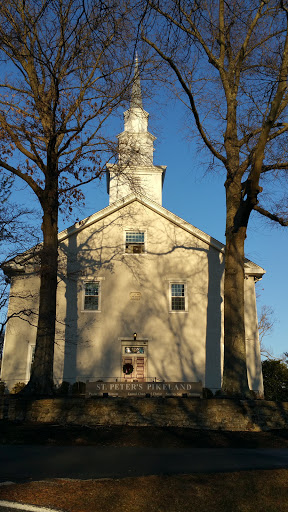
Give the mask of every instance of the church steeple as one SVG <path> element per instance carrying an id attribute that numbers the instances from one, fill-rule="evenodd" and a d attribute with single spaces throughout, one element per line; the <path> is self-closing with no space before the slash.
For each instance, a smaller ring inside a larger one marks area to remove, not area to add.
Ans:
<path id="1" fill-rule="evenodd" d="M 130 106 L 128 110 L 124 112 L 124 131 L 118 135 L 118 156 L 118 165 L 107 164 L 108 176 L 108 182 L 109 204 L 132 193 L 149 197 L 162 205 L 162 195 L 163 177 L 167 166 L 153 166 L 154 140 L 157 138 L 148 132 L 148 120 L 149 114 L 143 109 L 141 88 L 138 59 L 136 54 L 133 80 L 132 83 Z"/>

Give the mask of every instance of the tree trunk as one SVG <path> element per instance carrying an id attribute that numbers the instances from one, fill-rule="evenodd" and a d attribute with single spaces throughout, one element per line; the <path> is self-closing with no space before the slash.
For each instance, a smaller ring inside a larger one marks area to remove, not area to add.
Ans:
<path id="1" fill-rule="evenodd" d="M 46 191 L 45 198 L 42 202 L 43 213 L 43 248 L 41 252 L 39 309 L 35 354 L 31 370 L 31 374 L 29 382 L 23 391 L 24 394 L 53 395 L 53 370 L 55 331 L 56 313 L 56 301 L 58 258 L 58 202 L 57 179 L 52 190 Z"/>
<path id="2" fill-rule="evenodd" d="M 234 182 L 226 187 L 226 201 L 227 209 L 226 232 L 225 267 L 224 290 L 224 365 L 222 390 L 228 395 L 245 397 L 249 396 L 246 359 L 245 329 L 244 308 L 244 245 L 248 219 L 245 218 L 244 203 L 241 197 L 241 183 L 235 184 Z"/>

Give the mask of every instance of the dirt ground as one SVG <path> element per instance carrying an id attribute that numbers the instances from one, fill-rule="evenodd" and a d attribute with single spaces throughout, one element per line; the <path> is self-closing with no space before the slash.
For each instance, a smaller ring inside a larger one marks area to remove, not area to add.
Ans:
<path id="1" fill-rule="evenodd" d="M 65 512 L 209 512 L 288 512 L 288 469 L 251 471 L 211 474 L 200 474 L 169 476 L 150 476 L 134 478 L 94 480 L 81 481 L 77 480 L 53 480 L 38 482 L 31 482 L 15 485 L 0 487 L 0 500 L 6 500 L 32 504 L 59 509 Z"/>

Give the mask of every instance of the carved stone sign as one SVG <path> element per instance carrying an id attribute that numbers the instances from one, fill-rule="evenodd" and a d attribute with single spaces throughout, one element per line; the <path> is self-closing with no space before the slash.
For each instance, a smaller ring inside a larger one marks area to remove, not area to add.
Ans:
<path id="1" fill-rule="evenodd" d="M 130 300 L 137 301 L 139 301 L 141 298 L 141 292 L 130 292 Z"/>
<path id="2" fill-rule="evenodd" d="M 131 382 L 88 382 L 86 384 L 86 397 L 93 396 L 102 396 L 104 393 L 112 396 L 144 396 L 148 395 L 153 396 L 180 396 L 184 395 L 193 396 L 202 396 L 202 382 Z"/>

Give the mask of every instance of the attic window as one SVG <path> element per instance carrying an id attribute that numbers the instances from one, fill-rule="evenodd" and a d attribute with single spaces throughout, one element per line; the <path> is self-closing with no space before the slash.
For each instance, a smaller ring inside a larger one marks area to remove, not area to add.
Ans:
<path id="1" fill-rule="evenodd" d="M 143 231 L 128 231 L 126 232 L 125 245 L 125 253 L 136 254 L 144 253 L 145 251 L 145 235 Z"/>

